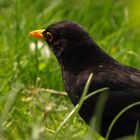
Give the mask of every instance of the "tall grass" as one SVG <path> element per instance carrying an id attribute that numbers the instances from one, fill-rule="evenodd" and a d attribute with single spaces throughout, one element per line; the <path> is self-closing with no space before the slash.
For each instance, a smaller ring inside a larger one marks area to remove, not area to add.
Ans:
<path id="1" fill-rule="evenodd" d="M 10 139 L 18 140 L 22 139 L 27 140 L 33 139 L 34 140 L 52 139 L 57 129 L 66 116 L 73 108 L 67 96 L 50 94 L 39 90 L 41 88 L 48 89 L 48 88 L 56 90 L 64 90 L 60 68 L 56 59 L 52 54 L 48 57 L 44 57 L 41 52 L 47 46 L 38 47 L 38 42 L 28 36 L 29 31 L 39 28 L 45 28 L 50 24 L 62 20 L 67 19 L 75 21 L 82 25 L 105 51 L 121 62 L 138 68 L 140 67 L 140 60 L 139 56 L 140 50 L 139 46 L 140 42 L 140 25 L 139 14 L 133 14 L 139 9 L 134 2 L 133 7 L 130 1 L 126 1 L 120 0 L 116 1 L 112 0 L 60 0 L 41 0 L 37 1 L 31 0 L 9 0 L 5 1 L 0 0 L 0 76 L 0 139 L 5 140 L 12 140 Z M 83 139 L 84 136 L 87 136 L 88 127 L 81 119 L 78 115 L 72 120 L 67 122 L 65 126 L 58 135 L 56 139 Z M 31 51 L 30 47 L 31 43 L 35 43 L 35 50 Z"/>

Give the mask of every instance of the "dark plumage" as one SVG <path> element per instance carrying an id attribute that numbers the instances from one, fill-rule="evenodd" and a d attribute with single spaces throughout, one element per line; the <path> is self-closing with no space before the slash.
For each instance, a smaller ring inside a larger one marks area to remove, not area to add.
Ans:
<path id="1" fill-rule="evenodd" d="M 92 39 L 86 31 L 79 25 L 70 21 L 64 21 L 57 23 L 50 26 L 44 31 L 42 33 L 56 57 L 61 67 L 65 88 L 73 104 L 76 105 L 78 102 L 81 95 L 86 82 L 91 72 L 94 75 L 89 88 L 89 93 L 93 91 L 104 87 L 108 87 L 109 89 L 108 93 L 109 95 L 105 105 L 102 118 L 101 129 L 101 135 L 105 136 L 108 128 L 111 122 L 116 115 L 123 109 L 127 106 L 135 102 L 140 101 L 140 71 L 134 68 L 120 64 L 119 62 L 115 60 L 99 48 L 99 47 Z M 126 112 L 117 122 L 113 128 L 111 132 L 110 139 L 111 139 L 127 135 L 134 134 L 137 120 L 140 120 L 140 105 Z M 95 106 L 99 95 L 95 95 L 86 100 L 81 108 L 79 112 L 80 116 L 84 119 L 85 122 L 89 123 L 94 113 Z M 48 31 L 52 36 L 47 35 Z M 49 37 L 51 39 L 49 42 Z"/>

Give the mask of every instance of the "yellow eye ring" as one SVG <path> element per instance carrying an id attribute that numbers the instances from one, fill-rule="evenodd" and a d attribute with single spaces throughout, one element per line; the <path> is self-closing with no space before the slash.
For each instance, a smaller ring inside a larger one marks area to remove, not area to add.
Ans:
<path id="1" fill-rule="evenodd" d="M 50 32 L 46 32 L 45 37 L 47 41 L 52 42 L 53 38 L 52 34 Z"/>

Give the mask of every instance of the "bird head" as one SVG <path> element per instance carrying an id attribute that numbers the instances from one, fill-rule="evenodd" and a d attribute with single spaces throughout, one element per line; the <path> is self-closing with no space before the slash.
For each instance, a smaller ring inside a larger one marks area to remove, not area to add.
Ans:
<path id="1" fill-rule="evenodd" d="M 59 22 L 49 26 L 47 29 L 39 30 L 37 30 L 30 32 L 30 35 L 37 38 L 45 40 L 49 45 L 53 52 L 58 58 L 62 56 L 67 54 L 67 53 L 75 51 L 75 53 L 77 53 L 78 54 L 79 50 L 83 49 L 81 47 L 82 45 L 84 49 L 83 43 L 89 40 L 88 36 L 89 36 L 87 32 L 85 32 L 83 28 L 79 25 L 73 22 L 66 20 L 68 21 L 65 21 Z M 78 52 L 76 52 L 77 50 Z"/>
<path id="2" fill-rule="evenodd" d="M 30 32 L 30 35 L 37 38 L 45 40 L 49 45 L 51 49 L 57 58 L 57 59 L 62 67 L 65 66 L 65 68 L 69 68 L 73 69 L 75 68 L 77 69 L 76 65 L 80 67 L 80 69 L 86 65 L 89 65 L 95 62 L 102 60 L 102 61 L 106 59 L 107 58 L 105 54 L 101 54 L 103 53 L 96 43 L 95 43 L 89 35 L 79 24 L 66 20 L 67 21 L 63 21 L 53 24 L 49 26 L 45 29 L 41 30 L 37 30 Z"/>

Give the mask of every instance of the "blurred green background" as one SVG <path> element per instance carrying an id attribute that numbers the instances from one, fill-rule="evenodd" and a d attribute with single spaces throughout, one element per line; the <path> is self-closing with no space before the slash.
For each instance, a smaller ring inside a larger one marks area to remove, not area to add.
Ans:
<path id="1" fill-rule="evenodd" d="M 41 0 L 37 1 L 31 0 L 0 0 L 0 140 L 40 140 L 53 139 L 57 129 L 66 116 L 73 108 L 73 107 L 67 96 L 50 94 L 45 89 L 52 89 L 60 91 L 64 91 L 60 68 L 57 61 L 53 55 L 48 53 L 48 50 L 45 42 L 41 42 L 28 36 L 29 32 L 35 29 L 45 28 L 52 23 L 67 19 L 72 20 L 80 24 L 85 28 L 101 47 L 104 50 L 122 63 L 138 68 L 140 68 L 140 10 L 139 6 L 140 2 L 137 0 L 79 0 Z M 88 131 L 88 127 L 81 119 L 78 114 L 74 119 L 70 120 L 61 131 L 56 139 L 71 140 L 75 139 L 88 140 L 92 139 Z"/>

